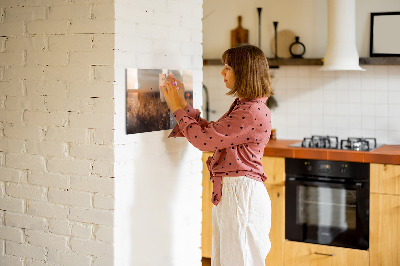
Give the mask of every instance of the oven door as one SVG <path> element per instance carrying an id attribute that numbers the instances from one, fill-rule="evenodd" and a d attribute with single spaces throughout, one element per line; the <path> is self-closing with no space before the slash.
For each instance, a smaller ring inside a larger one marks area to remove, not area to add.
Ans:
<path id="1" fill-rule="evenodd" d="M 352 248 L 367 250 L 369 246 L 369 187 L 368 183 L 354 183 L 323 181 L 317 179 L 310 181 L 310 178 L 286 177 L 286 201 L 285 212 L 286 218 L 285 229 L 286 239 L 296 241 Z"/>

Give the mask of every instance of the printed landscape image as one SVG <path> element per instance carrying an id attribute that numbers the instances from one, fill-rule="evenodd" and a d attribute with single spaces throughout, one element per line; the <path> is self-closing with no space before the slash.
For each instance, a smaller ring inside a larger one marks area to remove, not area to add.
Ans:
<path id="1" fill-rule="evenodd" d="M 185 95 L 187 102 L 191 105 L 193 105 L 193 81 L 192 72 L 188 70 L 147 69 L 127 68 L 127 78 L 126 109 L 126 118 L 127 134 L 131 134 L 171 129 L 177 124 L 165 101 L 162 93 L 159 87 L 162 85 L 165 74 L 172 74 L 185 85 Z"/>

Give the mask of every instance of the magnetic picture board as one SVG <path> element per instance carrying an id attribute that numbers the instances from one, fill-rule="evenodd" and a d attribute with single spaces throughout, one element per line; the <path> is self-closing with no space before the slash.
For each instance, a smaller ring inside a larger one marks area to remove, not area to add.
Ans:
<path id="1" fill-rule="evenodd" d="M 176 121 L 168 107 L 160 87 L 163 83 L 166 74 L 172 74 L 180 81 L 184 84 L 185 90 L 185 97 L 188 104 L 193 105 L 193 75 L 191 70 L 150 69 L 127 68 L 126 73 L 126 128 L 127 134 L 133 134 L 171 129 L 176 125 Z"/>

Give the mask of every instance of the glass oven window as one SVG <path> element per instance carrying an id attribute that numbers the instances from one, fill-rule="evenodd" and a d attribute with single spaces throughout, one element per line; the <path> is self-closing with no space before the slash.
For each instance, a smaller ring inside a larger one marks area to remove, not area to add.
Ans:
<path id="1" fill-rule="evenodd" d="M 309 226 L 315 226 L 325 228 L 335 228 L 341 230 L 356 229 L 356 191 L 342 188 L 319 187 L 309 186 L 298 186 L 297 201 L 298 205 L 297 224 L 305 224 Z"/>

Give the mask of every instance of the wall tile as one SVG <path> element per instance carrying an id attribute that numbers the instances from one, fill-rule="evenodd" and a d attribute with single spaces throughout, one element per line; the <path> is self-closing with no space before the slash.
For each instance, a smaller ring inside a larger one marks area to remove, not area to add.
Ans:
<path id="1" fill-rule="evenodd" d="M 388 108 L 389 117 L 400 117 L 400 104 L 390 104 L 389 103 Z"/>
<path id="2" fill-rule="evenodd" d="M 389 130 L 394 131 L 400 131 L 400 117 L 389 117 Z"/>
<path id="3" fill-rule="evenodd" d="M 388 81 L 387 77 L 383 77 L 379 76 L 374 78 L 374 87 L 375 91 L 386 91 L 388 88 Z"/>
<path id="4" fill-rule="evenodd" d="M 361 92 L 362 103 L 365 104 L 374 103 L 374 93 L 373 89 L 371 92 L 371 90 L 367 90 L 363 88 Z"/>
<path id="5" fill-rule="evenodd" d="M 393 74 L 395 75 L 390 75 L 388 78 L 388 89 L 394 91 L 399 90 L 400 88 L 400 74 Z"/>
<path id="6" fill-rule="evenodd" d="M 395 76 L 400 77 L 400 66 L 398 65 L 394 65 L 396 66 L 392 66 L 388 67 L 387 72 L 388 72 L 388 76 L 390 77 Z"/>
<path id="7" fill-rule="evenodd" d="M 399 90 L 395 91 L 389 91 L 388 94 L 388 103 L 391 104 L 400 104 L 400 87 Z"/>
<path id="8" fill-rule="evenodd" d="M 286 67 L 286 72 L 284 72 L 284 76 L 287 77 L 297 77 L 298 75 L 298 67 L 296 66 L 290 66 Z"/>
<path id="9" fill-rule="evenodd" d="M 375 112 L 374 105 L 372 104 L 362 104 L 362 111 L 361 109 L 362 113 L 362 117 L 369 116 L 371 117 L 374 116 L 374 110 Z"/>
<path id="10" fill-rule="evenodd" d="M 349 90 L 348 93 L 348 98 L 350 103 L 361 103 L 362 99 L 362 91 L 361 89 L 359 90 Z"/>
<path id="11" fill-rule="evenodd" d="M 383 144 L 385 143 L 389 143 L 389 137 L 388 139 L 389 134 L 387 129 L 385 130 L 375 130 L 374 134 L 376 139 L 377 139 L 377 145 Z"/>
<path id="12" fill-rule="evenodd" d="M 312 134 L 331 134 L 336 133 L 349 135 L 342 137 L 367 135 L 374 137 L 383 136 L 382 142 L 396 144 L 392 142 L 396 137 L 392 135 L 398 132 L 395 126 L 388 127 L 384 125 L 385 119 L 400 117 L 400 66 L 380 66 L 368 65 L 365 72 L 357 71 L 323 72 L 317 66 L 282 66 L 278 69 L 273 70 L 277 78 L 276 87 L 276 96 L 279 107 L 273 111 L 274 123 L 280 133 L 277 137 L 282 138 L 296 137 L 298 139 L 305 137 L 299 133 L 308 131 L 302 128 L 305 123 L 309 125 Z M 303 121 L 299 123 L 296 119 L 302 119 L 303 117 L 312 120 L 311 124 Z M 224 97 L 218 98 L 218 104 L 225 101 Z M 208 75 L 204 77 L 205 83 L 209 79 Z M 216 118 L 222 114 L 215 114 Z M 333 123 L 327 119 L 333 119 Z M 383 133 L 386 129 L 387 134 Z M 346 121 L 348 120 L 346 129 Z"/>
<path id="13" fill-rule="evenodd" d="M 389 133 L 389 138 L 387 143 L 395 143 L 393 144 L 398 143 L 396 144 L 400 143 L 400 131 L 394 131 L 390 130 Z"/>
<path id="14" fill-rule="evenodd" d="M 374 77 L 377 78 L 382 78 L 386 79 L 387 78 L 388 70 L 388 66 L 386 65 L 378 65 L 374 66 Z"/>
<path id="15" fill-rule="evenodd" d="M 389 109 L 387 104 L 376 104 L 374 108 L 375 108 L 375 117 L 388 117 L 389 113 Z M 399 111 L 400 113 L 400 110 Z"/>
<path id="16" fill-rule="evenodd" d="M 348 73 L 348 78 L 349 78 L 348 82 L 349 86 L 349 90 L 361 90 L 361 72 L 357 71 L 352 71 Z"/>

